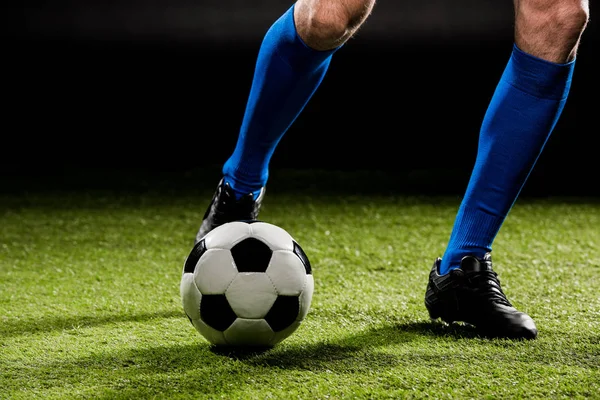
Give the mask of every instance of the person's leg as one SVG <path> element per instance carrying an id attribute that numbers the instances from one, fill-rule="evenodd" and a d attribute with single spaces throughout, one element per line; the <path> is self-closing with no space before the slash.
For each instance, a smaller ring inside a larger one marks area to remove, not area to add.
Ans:
<path id="1" fill-rule="evenodd" d="M 320 84 L 325 75 L 334 52 L 353 36 L 371 13 L 375 0 L 298 0 L 268 30 L 259 49 L 251 88 L 236 145 L 231 155 L 225 162 L 222 169 L 223 178 L 207 211 L 197 235 L 197 240 L 222 223 L 237 219 L 251 219 L 256 218 L 268 176 L 269 163 L 277 145 L 285 133 L 302 111 Z"/>
<path id="2" fill-rule="evenodd" d="M 579 42 L 588 20 L 589 9 L 587 0 L 514 0 L 515 18 L 515 31 L 513 51 L 488 107 L 481 128 L 476 160 L 466 191 L 459 208 L 445 253 L 437 265 L 437 272 L 440 276 L 462 267 L 464 257 L 475 257 L 479 263 L 469 259 L 465 264 L 477 264 L 476 271 L 492 269 L 490 254 L 495 237 L 522 189 L 558 120 L 568 96 Z M 527 325 L 534 330 L 533 320 L 520 314 L 513 321 L 498 319 L 499 323 Z M 490 290 L 488 297 L 495 301 L 494 290 Z M 481 280 L 485 284 L 493 281 Z M 499 282 L 494 282 L 493 286 L 499 286 Z"/>
<path id="3" fill-rule="evenodd" d="M 269 162 L 277 144 L 305 106 L 324 78 L 334 52 L 352 36 L 368 16 L 375 0 L 299 0 L 274 23 L 266 34 L 259 51 L 253 80 L 236 147 L 222 169 L 225 181 L 230 184 L 237 196 L 242 196 L 250 192 L 257 192 L 267 183 Z"/>
<path id="4" fill-rule="evenodd" d="M 441 274 L 459 266 L 461 258 L 469 254 L 481 257 L 491 250 L 492 242 L 520 192 L 554 127 L 560 115 L 568 95 L 579 41 L 587 20 L 588 0 L 515 0 L 515 42 L 513 52 L 497 87 L 482 124 L 476 161 L 466 192 L 459 209 L 448 245 L 441 263 Z"/>

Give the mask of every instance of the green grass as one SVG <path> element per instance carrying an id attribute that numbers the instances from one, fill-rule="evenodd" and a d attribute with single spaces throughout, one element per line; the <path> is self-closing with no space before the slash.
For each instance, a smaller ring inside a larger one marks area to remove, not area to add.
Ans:
<path id="1" fill-rule="evenodd" d="M 119 399 L 164 398 L 286 399 L 405 398 L 509 399 L 518 398 L 600 398 L 600 202 L 596 199 L 560 198 L 523 198 L 517 202 L 494 244 L 495 267 L 511 301 L 534 318 L 540 331 L 538 340 L 527 342 L 478 338 L 470 328 L 430 322 L 423 302 L 427 276 L 432 261 L 443 252 L 458 204 L 458 196 L 444 197 L 372 194 L 318 195 L 318 191 L 279 191 L 273 183 L 260 218 L 286 228 L 301 244 L 313 263 L 315 286 L 312 308 L 303 324 L 292 336 L 267 352 L 224 351 L 211 347 L 193 328 L 183 313 L 179 296 L 179 274 L 216 181 L 200 192 L 169 190 L 22 191 L 4 193 L 0 199 L 0 399 L 69 398 Z"/>

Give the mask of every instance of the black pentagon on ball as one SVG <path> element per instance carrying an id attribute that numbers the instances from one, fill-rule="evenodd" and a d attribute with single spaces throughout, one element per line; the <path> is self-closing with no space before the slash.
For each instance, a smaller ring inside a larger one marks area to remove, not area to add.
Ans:
<path id="1" fill-rule="evenodd" d="M 200 258 L 206 251 L 206 247 L 204 238 L 195 244 L 187 258 L 184 265 L 184 273 L 193 273 L 196 265 Z"/>
<path id="2" fill-rule="evenodd" d="M 264 319 L 269 324 L 273 331 L 278 332 L 290 326 L 296 319 L 300 311 L 299 296 L 283 296 L 279 295 Z"/>
<path id="3" fill-rule="evenodd" d="M 224 331 L 235 321 L 237 317 L 224 294 L 220 294 L 218 295 L 203 295 L 200 304 L 200 315 L 202 320 L 211 327 L 219 331 Z"/>
<path id="4" fill-rule="evenodd" d="M 243 240 L 238 243 L 231 248 L 231 253 L 235 264 L 239 272 L 265 272 L 269 264 L 272 255 L 272 251 L 266 243 L 258 239 L 250 237 Z"/>
<path id="5" fill-rule="evenodd" d="M 295 241 L 294 240 L 293 245 L 294 245 L 293 252 L 299 257 L 303 264 L 305 268 L 306 274 L 312 274 L 312 268 L 309 260 L 307 256 L 299 244 Z"/>

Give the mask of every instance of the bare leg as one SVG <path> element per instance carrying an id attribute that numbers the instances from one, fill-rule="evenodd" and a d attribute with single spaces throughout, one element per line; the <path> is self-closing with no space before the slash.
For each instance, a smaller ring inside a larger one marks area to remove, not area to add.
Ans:
<path id="1" fill-rule="evenodd" d="M 515 18 L 515 43 L 524 52 L 554 63 L 565 63 L 575 59 L 581 36 L 587 24 L 589 16 L 589 0 L 514 0 Z"/>
<path id="2" fill-rule="evenodd" d="M 376 0 L 299 0 L 296 4 L 294 15 L 297 30 L 299 35 L 308 46 L 317 50 L 329 50 L 340 46 L 353 36 L 371 13 Z"/>

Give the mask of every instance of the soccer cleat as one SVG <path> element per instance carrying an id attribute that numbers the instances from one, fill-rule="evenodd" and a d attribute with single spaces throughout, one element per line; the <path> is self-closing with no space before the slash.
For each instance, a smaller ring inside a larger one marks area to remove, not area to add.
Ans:
<path id="1" fill-rule="evenodd" d="M 491 254 L 487 253 L 482 260 L 472 256 L 466 256 L 461 261 L 460 267 L 444 275 L 439 275 L 439 268 L 442 258 L 437 258 L 430 272 L 425 297 L 425 304 L 431 318 L 435 320 L 439 318 L 447 323 L 458 322 L 463 322 L 473 325 L 483 335 L 489 337 L 500 337 L 518 339 L 534 339 L 537 335 L 537 329 L 532 318 L 526 314 L 515 309 L 505 296 L 496 273 L 492 268 Z"/>
<path id="2" fill-rule="evenodd" d="M 265 191 L 265 186 L 261 189 L 259 194 L 255 200 L 252 192 L 245 195 L 239 199 L 236 199 L 235 193 L 228 183 L 221 179 L 209 206 L 204 214 L 202 223 L 196 236 L 195 243 L 197 243 L 209 232 L 218 226 L 229 222 L 238 221 L 246 221 L 253 220 L 257 218 Z"/>

